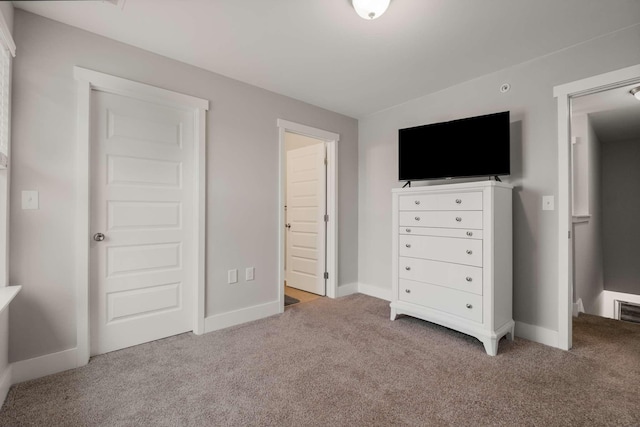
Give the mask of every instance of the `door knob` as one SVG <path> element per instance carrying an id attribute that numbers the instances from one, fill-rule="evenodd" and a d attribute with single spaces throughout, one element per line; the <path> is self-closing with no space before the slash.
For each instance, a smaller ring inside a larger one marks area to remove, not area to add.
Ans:
<path id="1" fill-rule="evenodd" d="M 291 224 L 289 223 L 288 223 L 284 226 L 289 229 L 291 228 Z"/>
<path id="2" fill-rule="evenodd" d="M 102 233 L 96 233 L 95 235 L 94 233 L 93 239 L 98 242 L 104 241 L 105 239 L 105 235 Z"/>

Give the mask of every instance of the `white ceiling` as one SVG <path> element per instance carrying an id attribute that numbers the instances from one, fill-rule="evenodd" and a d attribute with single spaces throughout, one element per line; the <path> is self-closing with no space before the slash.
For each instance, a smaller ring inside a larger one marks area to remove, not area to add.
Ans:
<path id="1" fill-rule="evenodd" d="M 101 1 L 14 1 L 16 7 L 132 45 L 331 110 L 358 118 L 482 75 L 541 56 L 640 22 L 640 0 L 393 0 L 386 14 L 374 21 L 366 21 L 357 16 L 349 0 L 127 0 L 123 8 Z"/>
<path id="2" fill-rule="evenodd" d="M 640 83 L 636 83 L 577 98 L 572 101 L 572 114 L 588 114 L 590 123 L 602 143 L 607 143 L 636 140 L 640 141 L 640 102 L 630 93 L 631 89 L 640 85 Z"/>

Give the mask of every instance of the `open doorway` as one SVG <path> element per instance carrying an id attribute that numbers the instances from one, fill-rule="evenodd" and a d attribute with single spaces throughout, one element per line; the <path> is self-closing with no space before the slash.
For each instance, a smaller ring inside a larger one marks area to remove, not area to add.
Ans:
<path id="1" fill-rule="evenodd" d="M 280 146 L 280 205 L 279 226 L 281 230 L 279 241 L 279 266 L 280 276 L 279 304 L 283 312 L 286 298 L 290 304 L 297 301 L 304 302 L 324 296 L 337 298 L 338 247 L 337 212 L 337 146 L 339 135 L 331 132 L 279 119 L 278 123 Z"/>
<path id="2" fill-rule="evenodd" d="M 554 94 L 558 102 L 558 258 L 558 347 L 567 350 L 572 347 L 572 337 L 574 297 L 574 241 L 572 233 L 574 226 L 574 216 L 578 217 L 583 216 L 580 211 L 574 211 L 572 169 L 571 165 L 572 161 L 571 116 L 573 101 L 587 95 L 605 92 L 614 89 L 620 89 L 634 85 L 640 85 L 640 64 L 608 73 L 554 87 Z M 629 91 L 626 96 L 633 97 Z"/>
<path id="3" fill-rule="evenodd" d="M 640 323 L 640 265 L 637 261 L 640 257 L 640 229 L 637 225 L 637 220 L 640 216 L 640 111 L 640 101 L 631 93 L 639 84 L 630 84 L 571 99 L 571 110 L 573 238 L 573 315 L 581 313 Z"/>

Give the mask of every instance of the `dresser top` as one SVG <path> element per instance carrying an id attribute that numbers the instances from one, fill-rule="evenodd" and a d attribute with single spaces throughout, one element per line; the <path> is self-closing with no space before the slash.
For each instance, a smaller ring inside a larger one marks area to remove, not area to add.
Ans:
<path id="1" fill-rule="evenodd" d="M 481 181 L 455 183 L 446 183 L 425 185 L 403 188 L 393 188 L 392 193 L 407 193 L 423 191 L 439 191 L 458 190 L 479 188 L 495 187 L 509 189 L 513 189 L 514 185 L 507 183 L 495 181 L 491 180 Z"/>

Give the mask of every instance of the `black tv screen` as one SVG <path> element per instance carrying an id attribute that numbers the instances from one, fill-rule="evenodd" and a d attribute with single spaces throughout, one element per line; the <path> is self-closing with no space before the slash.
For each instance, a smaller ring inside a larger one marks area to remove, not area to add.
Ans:
<path id="1" fill-rule="evenodd" d="M 399 181 L 409 181 L 464 177 L 510 175 L 510 116 L 509 111 L 440 123 L 431 124 L 399 130 Z"/>

